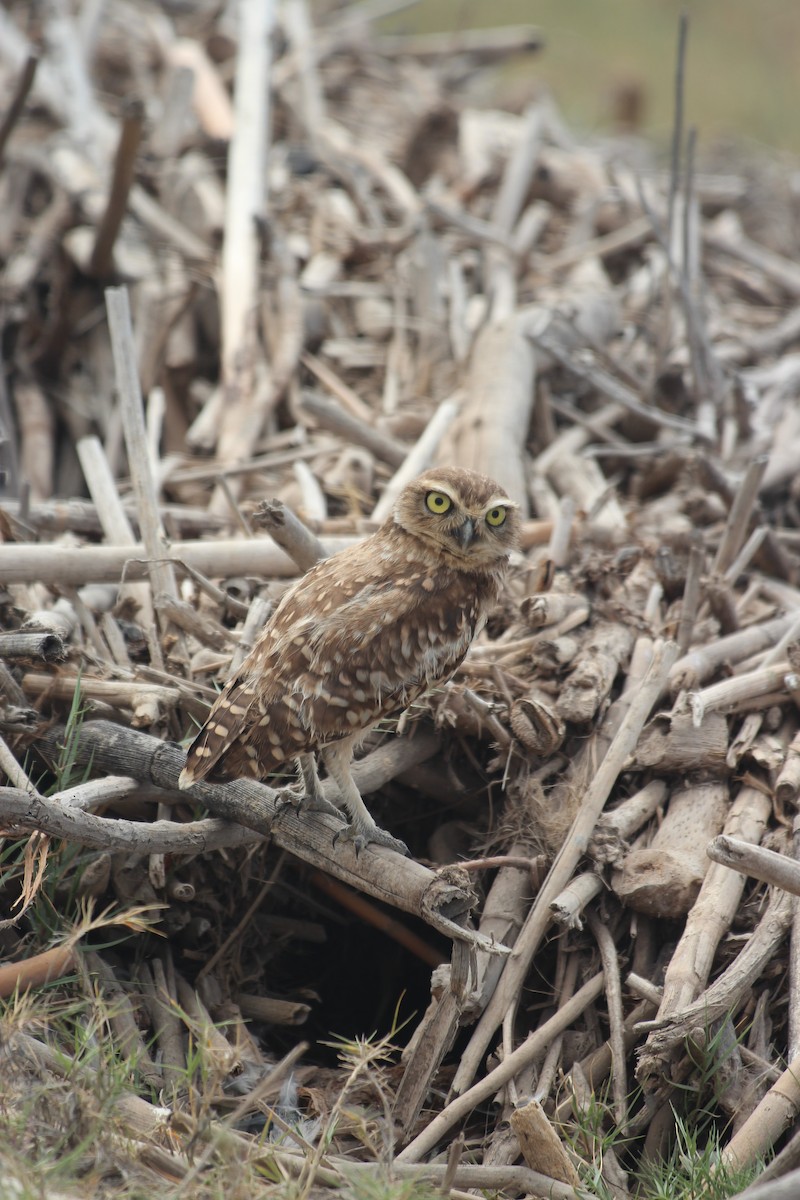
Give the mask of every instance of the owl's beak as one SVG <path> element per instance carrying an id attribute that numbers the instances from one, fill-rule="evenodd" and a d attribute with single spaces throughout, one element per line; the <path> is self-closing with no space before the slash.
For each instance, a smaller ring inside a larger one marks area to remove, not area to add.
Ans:
<path id="1" fill-rule="evenodd" d="M 452 535 L 459 545 L 463 552 L 466 550 L 473 540 L 475 535 L 475 522 L 468 518 L 459 526 L 452 530 Z"/>

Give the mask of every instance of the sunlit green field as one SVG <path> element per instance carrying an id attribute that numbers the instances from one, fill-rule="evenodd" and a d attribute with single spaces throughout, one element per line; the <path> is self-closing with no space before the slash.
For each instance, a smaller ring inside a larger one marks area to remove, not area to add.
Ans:
<path id="1" fill-rule="evenodd" d="M 385 22 L 386 31 L 428 31 L 512 23 L 532 23 L 540 27 L 548 44 L 544 53 L 506 71 L 504 79 L 518 91 L 526 82 L 546 84 L 569 121 L 579 133 L 603 132 L 610 124 L 614 88 L 630 80 L 641 82 L 645 91 L 644 133 L 661 141 L 667 138 L 671 121 L 675 50 L 679 13 L 686 10 L 690 20 L 686 91 L 686 122 L 697 124 L 701 142 L 707 144 L 733 134 L 745 143 L 759 142 L 774 148 L 800 154 L 800 0 L 421 0 L 418 4 Z"/>

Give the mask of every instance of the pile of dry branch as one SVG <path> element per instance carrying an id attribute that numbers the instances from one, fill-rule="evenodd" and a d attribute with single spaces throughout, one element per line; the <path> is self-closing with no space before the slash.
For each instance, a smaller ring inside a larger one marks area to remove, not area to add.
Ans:
<path id="1" fill-rule="evenodd" d="M 378 35 L 367 3 L 330 10 L 313 30 L 305 0 L 241 0 L 238 23 L 214 4 L 8 4 L 0 13 L 0 243 L 4 357 L 0 420 L 0 822 L 8 839 L 32 836 L 0 880 L 6 917 L 49 853 L 62 903 L 160 904 L 161 939 L 145 932 L 113 949 L 76 951 L 76 940 L 37 956 L 29 910 L 1 929 L 4 991 L 67 972 L 115 1001 L 106 1035 L 137 1063 L 122 1120 L 148 1179 L 198 1177 L 219 1152 L 216 1121 L 268 1112 L 293 1065 L 303 1117 L 329 1123 L 312 1150 L 289 1137 L 278 1151 L 237 1132 L 237 1155 L 268 1156 L 285 1175 L 335 1184 L 346 1154 L 353 1165 L 393 1155 L 397 1174 L 419 1169 L 447 1185 L 566 1197 L 612 1128 L 625 1143 L 602 1157 L 606 1186 L 626 1196 L 626 1174 L 670 1152 L 681 1112 L 705 1110 L 723 1139 L 722 1163 L 748 1164 L 776 1149 L 800 1109 L 800 966 L 792 830 L 800 783 L 800 405 L 800 275 L 790 187 L 776 167 L 702 175 L 676 126 L 672 170 L 661 174 L 642 145 L 577 146 L 546 97 L 517 112 L 473 108 L 469 87 L 504 55 L 537 51 L 535 30 L 500 30 L 452 40 Z M 280 810 L 272 787 L 243 782 L 175 791 L 186 739 L 294 574 L 384 520 L 402 483 L 435 461 L 474 467 L 502 481 L 527 518 L 506 596 L 452 684 L 370 743 L 356 773 L 378 822 L 409 842 L 414 858 L 332 842 L 333 819 Z M 298 1046 L 292 1028 L 307 1018 L 314 1035 L 387 1031 L 402 992 L 403 1052 L 381 1076 L 392 1123 L 367 1086 L 361 1135 L 341 1119 L 346 1075 L 318 1045 Z M 202 1030 L 217 1070 L 211 1121 L 194 1121 L 186 1039 Z M 39 1072 L 64 1072 L 51 1047 L 18 1029 L 2 1048 L 7 1072 L 22 1044 Z M 169 1142 L 163 1113 L 134 1088 L 172 1107 Z M 791 1167 L 798 1148 L 790 1141 L 773 1173 Z"/>

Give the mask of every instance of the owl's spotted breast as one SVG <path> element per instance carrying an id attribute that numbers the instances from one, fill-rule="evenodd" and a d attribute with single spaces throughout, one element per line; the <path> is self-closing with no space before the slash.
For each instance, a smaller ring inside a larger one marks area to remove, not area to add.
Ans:
<path id="1" fill-rule="evenodd" d="M 198 765 L 207 773 L 263 777 L 281 768 L 291 757 L 369 728 L 374 722 L 401 710 L 453 674 L 465 655 L 487 609 L 496 600 L 498 583 L 493 573 L 482 573 L 480 580 L 447 567 L 434 575 L 426 562 L 406 560 L 404 575 L 386 578 L 382 555 L 367 541 L 315 566 L 285 597 L 235 678 L 229 681 L 215 706 L 216 721 L 207 725 Z"/>

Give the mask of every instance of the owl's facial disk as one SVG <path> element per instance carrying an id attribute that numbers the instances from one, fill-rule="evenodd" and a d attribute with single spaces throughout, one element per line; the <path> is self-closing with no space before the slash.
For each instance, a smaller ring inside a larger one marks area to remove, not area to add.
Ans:
<path id="1" fill-rule="evenodd" d="M 428 471 L 406 487 L 397 501 L 394 519 L 399 526 L 445 553 L 454 565 L 483 568 L 497 565 L 518 543 L 520 521 L 516 506 L 495 482 L 473 472 L 449 468 Z"/>

